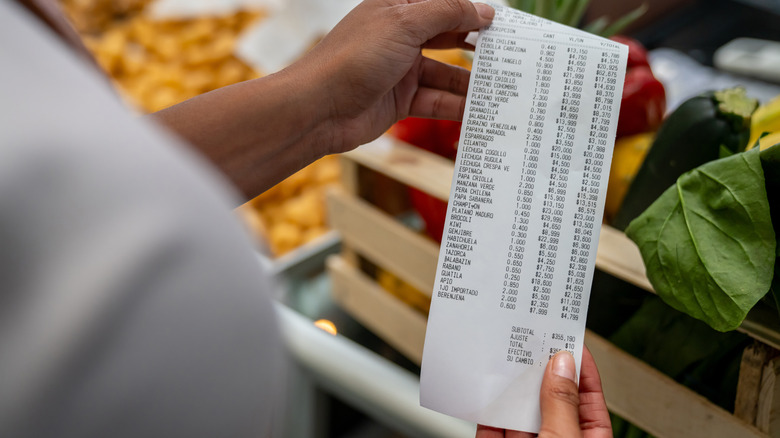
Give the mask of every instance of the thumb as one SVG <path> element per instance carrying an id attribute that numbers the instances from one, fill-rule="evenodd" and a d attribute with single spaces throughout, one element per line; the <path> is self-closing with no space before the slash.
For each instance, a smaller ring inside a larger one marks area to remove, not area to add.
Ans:
<path id="1" fill-rule="evenodd" d="M 566 437 L 581 437 L 582 435 L 579 423 L 579 394 L 576 382 L 576 368 L 573 356 L 568 351 L 560 351 L 548 363 L 541 386 L 540 401 L 542 420 L 539 438 Z"/>
<path id="2" fill-rule="evenodd" d="M 491 23 L 495 13 L 493 7 L 483 3 L 473 3 L 468 0 L 424 0 L 411 2 L 406 7 L 406 19 L 407 31 L 419 39 L 418 44 L 422 44 L 434 37 L 445 32 L 461 32 L 475 30 L 486 26 Z"/>

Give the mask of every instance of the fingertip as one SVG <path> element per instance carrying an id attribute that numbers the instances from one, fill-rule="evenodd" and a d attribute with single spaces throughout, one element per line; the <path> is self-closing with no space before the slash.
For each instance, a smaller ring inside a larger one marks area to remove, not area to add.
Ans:
<path id="1" fill-rule="evenodd" d="M 558 376 L 563 377 L 576 383 L 576 366 L 573 355 L 567 351 L 559 351 L 553 358 L 551 368 L 552 373 Z"/>
<path id="2" fill-rule="evenodd" d="M 483 3 L 479 3 L 475 2 L 473 4 L 480 17 L 486 20 L 492 20 L 495 15 L 495 9 L 491 6 L 487 4 Z"/>

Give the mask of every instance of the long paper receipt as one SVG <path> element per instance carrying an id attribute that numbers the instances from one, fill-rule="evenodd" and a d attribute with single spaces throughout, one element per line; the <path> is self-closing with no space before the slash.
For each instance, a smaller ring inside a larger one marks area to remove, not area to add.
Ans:
<path id="1" fill-rule="evenodd" d="M 562 349 L 574 354 L 579 372 L 588 304 L 627 60 L 627 46 L 509 8 L 497 7 L 493 24 L 479 32 L 467 100 L 425 340 L 421 380 L 421 405 L 463 419 L 500 428 L 537 432 L 540 426 L 539 393 L 543 372 L 550 357 Z"/>

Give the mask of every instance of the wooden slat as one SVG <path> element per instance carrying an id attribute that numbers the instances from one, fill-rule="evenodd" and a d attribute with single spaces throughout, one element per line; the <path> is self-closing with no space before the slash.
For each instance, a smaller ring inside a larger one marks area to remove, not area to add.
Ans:
<path id="1" fill-rule="evenodd" d="M 358 197 L 359 191 L 358 166 L 354 160 L 348 158 L 343 154 L 339 156 L 339 160 L 341 171 L 341 181 L 343 186 L 347 192 Z"/>
<path id="2" fill-rule="evenodd" d="M 439 199 L 448 201 L 453 174 L 453 165 L 452 161 L 395 139 L 389 136 L 382 136 L 376 140 L 360 147 L 346 154 L 347 158 L 351 159 L 362 165 L 384 174 L 404 184 L 415 187 Z"/>
<path id="3" fill-rule="evenodd" d="M 602 225 L 600 233 L 596 261 L 596 268 L 632 284 L 652 292 L 653 288 L 647 277 L 643 261 L 638 248 L 625 234 L 614 228 L 607 225 Z"/>
<path id="4" fill-rule="evenodd" d="M 339 160 L 341 168 L 341 181 L 345 191 L 353 196 L 358 197 L 360 193 L 359 178 L 359 166 L 355 161 L 346 158 L 343 154 L 339 156 Z M 359 260 L 358 256 L 353 249 L 342 245 L 341 254 L 345 261 L 346 261 L 354 266 L 359 266 Z M 329 224 L 330 228 L 334 228 L 333 224 Z"/>
<path id="5" fill-rule="evenodd" d="M 592 332 L 586 331 L 585 342 L 596 360 L 599 369 L 608 406 L 611 411 L 633 423 L 649 433 L 658 437 L 755 438 L 768 436 L 756 428 L 744 422 L 687 388 L 643 362 L 626 353 Z"/>
<path id="6" fill-rule="evenodd" d="M 756 424 L 757 428 L 773 437 L 780 437 L 780 358 L 773 358 L 764 364 L 759 393 L 756 420 Z"/>
<path id="7" fill-rule="evenodd" d="M 746 422 L 751 424 L 755 424 L 757 415 L 759 395 L 764 367 L 771 357 L 770 355 L 774 350 L 762 343 L 754 342 L 753 344 L 745 348 L 741 360 L 735 405 L 734 415 Z"/>
<path id="8" fill-rule="evenodd" d="M 429 296 L 433 290 L 439 250 L 438 244 L 402 225 L 391 217 L 368 203 L 338 190 L 331 190 L 327 200 L 330 224 L 341 233 L 345 246 L 353 249 L 376 264 L 395 274 L 400 278 Z"/>
<path id="9" fill-rule="evenodd" d="M 332 283 L 332 293 L 335 301 L 367 328 L 379 336 L 405 356 L 417 364 L 421 364 L 424 339 L 427 322 L 425 317 L 412 309 L 380 287 L 371 279 L 338 256 L 331 256 L 327 261 L 327 267 Z"/>

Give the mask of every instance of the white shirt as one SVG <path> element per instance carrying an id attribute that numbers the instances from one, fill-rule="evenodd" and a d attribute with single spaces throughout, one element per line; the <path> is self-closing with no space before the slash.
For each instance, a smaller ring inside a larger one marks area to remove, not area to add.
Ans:
<path id="1" fill-rule="evenodd" d="M 258 264 L 247 237 L 230 212 L 235 196 L 217 172 L 175 139 L 143 119 L 131 115 L 108 88 L 106 80 L 79 60 L 32 16 L 12 2 L 0 1 L 0 302 L 0 437 L 258 437 L 271 434 L 282 380 L 277 372 L 284 361 L 268 296 L 271 283 Z"/>

